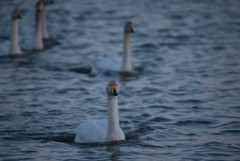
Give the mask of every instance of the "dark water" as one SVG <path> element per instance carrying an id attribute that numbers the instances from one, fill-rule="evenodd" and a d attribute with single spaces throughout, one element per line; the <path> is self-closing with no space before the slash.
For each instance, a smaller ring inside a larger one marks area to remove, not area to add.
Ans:
<path id="1" fill-rule="evenodd" d="M 119 1 L 97 0 L 81 1 L 75 0 L 59 1 L 47 8 L 48 29 L 52 40 L 45 44 L 50 44 L 43 52 L 28 51 L 26 56 L 13 59 L 7 56 L 7 53 L 1 53 L 0 66 L 0 160 L 148 160 L 240 160 L 240 1 L 232 0 L 191 1 L 187 0 L 165 0 L 161 1 L 149 0 L 132 1 L 128 0 Z M 89 119 L 99 119 L 107 116 L 105 86 L 111 78 L 120 81 L 121 91 L 119 98 L 119 105 L 120 125 L 126 135 L 127 140 L 120 143 L 106 144 L 77 144 L 73 142 L 76 127 L 81 121 Z M 88 74 L 88 68 L 98 59 L 104 56 L 109 57 L 122 56 L 123 23 L 130 20 L 134 23 L 135 33 L 132 38 L 132 58 L 134 67 L 140 69 L 137 76 L 127 77 L 114 73 L 106 74 L 102 73 Z M 14 5 L 19 5 L 23 17 L 20 22 L 20 31 L 27 27 L 32 27 L 34 23 L 34 1 L 12 1 L 2 0 L 0 4 L 0 43 L 9 40 L 10 13 Z"/>

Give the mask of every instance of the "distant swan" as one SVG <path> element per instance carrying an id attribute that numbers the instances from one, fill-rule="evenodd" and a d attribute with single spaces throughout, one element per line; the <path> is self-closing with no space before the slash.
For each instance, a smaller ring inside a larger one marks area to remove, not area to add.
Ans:
<path id="1" fill-rule="evenodd" d="M 21 18 L 20 13 L 17 9 L 14 9 L 12 13 L 12 17 L 11 15 L 12 20 L 11 33 L 10 42 L 10 46 L 9 51 L 10 55 L 20 55 L 24 53 L 21 50 L 19 46 L 18 33 L 18 22 L 20 18 Z"/>
<path id="2" fill-rule="evenodd" d="M 2 56 L 10 54 L 11 55 L 19 55 L 24 54 L 19 46 L 18 32 L 19 30 L 19 19 L 21 19 L 21 16 L 19 10 L 15 8 L 12 12 L 11 17 L 11 25 L 10 42 L 9 40 L 2 42 L 1 41 L 0 48 L 0 55 Z"/>
<path id="3" fill-rule="evenodd" d="M 51 0 L 41 0 L 36 3 L 35 10 L 35 28 L 23 28 L 21 33 L 19 36 L 18 29 L 18 23 L 19 25 L 18 19 L 20 19 L 21 18 L 19 10 L 15 9 L 13 10 L 11 18 L 12 19 L 11 32 L 10 41 L 5 41 L 0 44 L 0 55 L 6 55 L 9 53 L 12 55 L 19 55 L 24 53 L 21 49 L 31 50 L 33 49 L 38 50 L 42 50 L 44 49 L 43 38 L 47 39 L 48 38 L 48 34 L 46 26 L 46 22 L 45 7 L 49 4 L 54 2 Z"/>
<path id="4" fill-rule="evenodd" d="M 49 39 L 49 36 L 47 28 L 46 15 L 46 7 L 48 4 L 52 4 L 53 2 L 53 0 L 42 0 L 43 2 L 43 9 L 41 17 L 42 21 L 42 38 L 45 39 Z"/>
<path id="5" fill-rule="evenodd" d="M 35 33 L 34 48 L 36 50 L 43 50 L 44 46 L 42 36 L 42 26 L 41 15 L 42 17 L 41 13 L 42 15 L 44 5 L 42 1 L 38 1 L 40 2 L 37 2 L 36 7 L 35 28 Z"/>
<path id="6" fill-rule="evenodd" d="M 134 33 L 132 22 L 127 22 L 124 27 L 124 34 L 123 51 L 123 55 L 122 62 L 120 59 L 116 58 L 102 58 L 97 61 L 96 65 L 96 69 L 94 68 L 93 67 L 92 73 L 93 73 L 99 70 L 102 71 L 108 70 L 110 71 L 127 72 L 133 72 L 132 66 L 131 64 L 130 47 L 131 33 Z"/>
<path id="7" fill-rule="evenodd" d="M 78 143 L 83 143 L 102 142 L 106 142 L 120 140 L 125 140 L 125 136 L 122 130 L 119 125 L 118 108 L 118 95 L 120 90 L 117 81 L 113 80 L 111 81 L 110 81 L 106 87 L 107 96 L 108 100 L 108 120 L 104 119 L 98 120 L 89 120 L 82 123 L 78 126 L 76 133 L 75 142 Z"/>

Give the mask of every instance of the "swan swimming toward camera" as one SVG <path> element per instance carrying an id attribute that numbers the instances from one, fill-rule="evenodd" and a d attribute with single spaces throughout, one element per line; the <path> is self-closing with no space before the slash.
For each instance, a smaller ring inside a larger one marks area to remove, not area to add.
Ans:
<path id="1" fill-rule="evenodd" d="M 129 72 L 129 73 L 133 72 L 131 61 L 130 50 L 130 46 L 131 34 L 134 33 L 133 26 L 132 22 L 127 22 L 124 27 L 124 34 L 123 51 L 123 57 L 121 61 L 119 58 L 102 58 L 98 60 L 96 64 L 96 68 L 93 68 L 92 73 L 94 73 L 98 71 L 110 71 L 125 72 Z"/>
<path id="2" fill-rule="evenodd" d="M 125 136 L 119 124 L 118 109 L 118 95 L 120 90 L 117 81 L 113 80 L 111 81 L 110 81 L 106 87 L 106 91 L 108 100 L 108 121 L 107 119 L 95 120 L 88 120 L 84 122 L 79 125 L 76 131 L 76 136 L 74 141 L 77 143 L 86 143 L 101 142 L 105 142 L 121 140 L 125 140 Z"/>

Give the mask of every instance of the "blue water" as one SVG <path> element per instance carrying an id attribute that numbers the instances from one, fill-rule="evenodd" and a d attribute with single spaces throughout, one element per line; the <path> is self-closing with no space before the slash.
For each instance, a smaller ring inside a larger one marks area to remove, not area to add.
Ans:
<path id="1" fill-rule="evenodd" d="M 119 1 L 99 0 L 77 1 L 79 0 L 64 1 L 56 0 L 55 4 L 47 6 L 47 17 L 50 40 L 44 43 L 48 47 L 41 52 L 27 51 L 25 56 L 14 58 L 9 57 L 7 53 L 0 53 L 0 160 L 7 160 L 153 160 L 240 160 L 240 154 L 240 18 L 240 1 L 234 0 L 214 0 L 192 1 L 188 0 L 138 1 L 125 0 Z M 119 113 L 120 125 L 126 136 L 126 141 L 107 144 L 74 144 L 75 129 L 83 120 L 105 118 L 107 114 L 105 86 L 111 78 L 120 81 L 121 90 L 119 97 Z M 100 57 L 121 57 L 122 52 L 123 26 L 126 21 L 133 21 L 135 33 L 132 35 L 131 48 L 132 63 L 138 74 L 133 76 L 127 76 L 116 73 L 101 73 L 94 74 L 88 73 L 91 67 Z M 10 30 L 10 16 L 13 6 L 18 6 L 22 14 L 19 26 L 20 32 L 25 28 L 34 26 L 34 5 L 36 1 L 0 0 L 0 44 L 9 40 Z"/>

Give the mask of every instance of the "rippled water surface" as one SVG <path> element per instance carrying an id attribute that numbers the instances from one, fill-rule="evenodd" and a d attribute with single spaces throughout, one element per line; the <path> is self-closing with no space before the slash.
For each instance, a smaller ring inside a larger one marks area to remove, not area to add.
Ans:
<path id="1" fill-rule="evenodd" d="M 120 160 L 240 160 L 240 154 L 240 18 L 240 1 L 234 0 L 206 0 L 200 1 L 180 0 L 145 0 L 134 1 L 128 0 L 116 1 L 100 0 L 80 1 L 76 0 L 62 1 L 58 0 L 52 5 L 47 6 L 47 17 L 49 33 L 51 40 L 46 42 L 46 49 L 40 52 L 32 51 L 26 51 L 27 55 L 17 58 L 10 58 L 7 53 L 0 53 L 0 156 L 1 160 Z M 119 97 L 119 109 L 120 125 L 126 136 L 126 141 L 108 144 L 77 144 L 73 142 L 76 127 L 83 121 L 89 119 L 99 119 L 107 116 L 105 85 L 112 79 L 120 81 L 121 91 Z M 133 65 L 138 74 L 133 76 L 127 76 L 116 73 L 107 73 L 101 72 L 94 74 L 88 73 L 95 62 L 102 57 L 122 57 L 123 24 L 128 21 L 133 21 L 135 32 L 132 36 L 131 45 L 131 53 Z M 10 13 L 14 6 L 19 6 L 22 16 L 19 26 L 21 31 L 34 25 L 34 1 L 2 0 L 0 4 L 0 44 L 9 40 L 10 30 Z"/>

